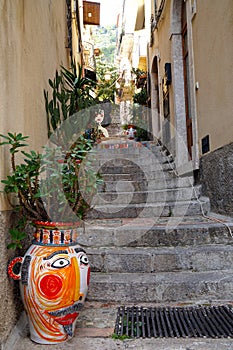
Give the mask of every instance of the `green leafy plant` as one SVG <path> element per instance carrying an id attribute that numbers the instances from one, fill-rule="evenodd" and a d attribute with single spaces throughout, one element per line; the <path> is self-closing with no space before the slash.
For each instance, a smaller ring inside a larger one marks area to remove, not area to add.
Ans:
<path id="1" fill-rule="evenodd" d="M 25 217 L 21 217 L 15 227 L 11 228 L 9 231 L 11 238 L 12 242 L 6 246 L 8 247 L 6 248 L 11 249 L 22 248 L 22 246 L 21 242 L 26 236 L 25 229 L 27 222 L 26 218 Z"/>
<path id="2" fill-rule="evenodd" d="M 111 337 L 113 338 L 111 339 L 119 340 L 123 340 L 121 341 L 128 339 L 130 339 L 130 337 L 126 335 L 119 335 L 115 333 L 113 333 Z"/>
<path id="3" fill-rule="evenodd" d="M 101 61 L 102 60 L 97 60 L 97 74 L 98 82 L 96 88 L 96 95 L 99 100 L 107 100 L 113 103 L 115 102 L 115 92 L 117 91 L 116 84 L 119 75 L 118 71 L 115 66 L 110 64 L 106 65 L 106 63 Z"/>
<path id="4" fill-rule="evenodd" d="M 133 68 L 132 71 L 136 78 L 136 86 L 138 90 L 134 93 L 133 98 L 133 102 L 137 104 L 147 106 L 148 95 L 147 90 L 147 74 L 145 71 L 141 70 L 138 67 L 137 69 Z"/>
<path id="5" fill-rule="evenodd" d="M 126 316 L 125 315 L 122 326 L 121 324 L 121 327 L 123 327 L 123 330 L 122 335 L 115 333 L 112 334 L 112 338 L 115 339 L 123 340 L 128 339 L 135 336 L 141 336 L 141 329 L 142 323 L 140 320 L 137 324 L 130 322 L 132 321 L 127 320 Z M 127 327 L 127 331 L 129 335 L 126 334 L 126 329 Z M 138 330 L 137 328 L 138 326 Z"/>
<path id="6" fill-rule="evenodd" d="M 48 136 L 50 137 L 53 132 L 66 120 L 75 113 L 81 110 L 96 104 L 98 103 L 98 99 L 94 97 L 94 93 L 96 85 L 96 82 L 84 77 L 82 73 L 83 69 L 81 65 L 76 66 L 75 62 L 72 62 L 70 70 L 62 66 L 60 72 L 56 71 L 55 76 L 53 80 L 49 79 L 49 84 L 52 90 L 50 95 L 48 91 L 44 90 L 45 106 L 47 116 Z"/>
<path id="7" fill-rule="evenodd" d="M 138 103 L 138 104 L 146 106 L 147 104 L 148 95 L 147 97 L 147 91 L 145 87 L 144 87 L 142 88 L 141 89 L 141 90 L 133 95 L 133 101 L 134 103 Z"/>
<path id="8" fill-rule="evenodd" d="M 11 160 L 11 171 L 7 178 L 1 181 L 4 185 L 4 192 L 7 196 L 12 206 L 19 214 L 19 221 L 10 231 L 12 242 L 7 248 L 12 248 L 21 247 L 21 242 L 25 237 L 24 231 L 26 224 L 37 220 L 42 221 L 70 221 L 69 216 L 70 212 L 74 213 L 78 220 L 84 218 L 86 211 L 89 207 L 89 201 L 94 194 L 101 179 L 92 167 L 90 161 L 85 159 L 86 155 L 92 148 L 93 140 L 88 140 L 82 134 L 66 152 L 62 147 L 45 147 L 43 153 L 32 151 L 26 152 L 23 148 L 29 145 L 24 141 L 28 140 L 28 136 L 24 136 L 20 133 L 9 133 L 6 135 L 0 135 L 3 140 L 0 144 L 0 146 L 8 146 Z"/>

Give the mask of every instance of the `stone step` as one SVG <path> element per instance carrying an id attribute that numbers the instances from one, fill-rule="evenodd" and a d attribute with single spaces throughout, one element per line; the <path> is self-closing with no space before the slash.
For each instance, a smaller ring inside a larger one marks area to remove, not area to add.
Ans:
<path id="1" fill-rule="evenodd" d="M 150 172 L 139 170 L 136 172 L 126 174 L 125 172 L 112 174 L 111 173 L 107 174 L 101 174 L 101 172 L 100 172 L 102 180 L 105 182 L 114 182 L 123 181 L 142 182 L 140 181 L 147 182 L 159 182 L 164 184 L 164 187 L 166 187 L 166 182 L 170 180 L 173 180 L 173 186 L 175 187 L 177 182 L 177 184 L 181 184 L 185 183 L 185 185 L 192 186 L 193 181 L 192 177 L 189 177 L 190 181 L 186 180 L 185 182 L 184 180 L 185 178 L 176 177 L 173 172 L 167 171 L 152 171 Z M 185 187 L 187 186 L 182 186 Z"/>
<path id="2" fill-rule="evenodd" d="M 182 301 L 195 301 L 206 300 L 210 301 L 217 300 L 232 300 L 233 270 L 221 271 L 193 272 L 168 272 L 146 273 L 101 273 L 95 272 L 91 274 L 90 284 L 87 301 L 100 301 L 104 302 L 117 301 L 121 303 L 128 302 L 153 302 L 160 303 Z"/>
<path id="3" fill-rule="evenodd" d="M 93 155 L 87 158 L 91 165 L 96 167 L 103 168 L 109 168 L 109 170 L 113 172 L 118 172 L 114 170 L 114 166 L 117 169 L 121 167 L 120 172 L 124 171 L 129 172 L 127 167 L 130 167 L 134 172 L 134 168 L 138 166 L 152 170 L 155 169 L 175 169 L 175 165 L 174 161 L 170 162 L 166 158 L 162 157 L 153 157 L 145 155 L 140 158 L 131 158 L 126 156 L 122 157 L 113 156 L 113 157 L 109 156 L 103 159 Z"/>
<path id="4" fill-rule="evenodd" d="M 161 180 L 165 181 L 168 179 L 172 179 L 177 182 L 181 181 L 181 182 L 185 180 L 187 178 L 185 177 L 179 177 L 175 176 L 174 172 L 168 169 L 164 171 L 160 169 L 159 170 L 147 171 L 145 168 L 145 171 L 141 169 L 137 169 L 139 170 L 129 173 L 125 172 L 111 173 L 102 173 L 100 169 L 99 173 L 101 174 L 101 178 L 105 181 L 117 181 L 121 180 L 134 181 L 161 181 Z M 185 181 L 190 185 L 190 180 L 192 184 L 192 177 L 188 177 L 189 181 Z"/>
<path id="5" fill-rule="evenodd" d="M 102 143 L 97 145 L 93 150 L 89 152 L 90 156 L 92 153 L 96 158 L 100 157 L 102 159 L 108 159 L 114 157 L 121 157 L 119 156 L 126 157 L 131 159 L 138 158 L 144 158 L 142 157 L 148 158 L 152 157 L 153 158 L 163 158 L 167 156 L 166 152 L 163 152 L 163 147 L 159 146 L 152 146 L 149 144 L 143 143 L 132 141 L 121 141 L 116 140 L 115 144 L 112 139 L 111 142 Z"/>
<path id="6" fill-rule="evenodd" d="M 122 191 L 121 186 L 117 186 L 117 191 L 113 192 L 98 192 L 93 198 L 91 202 L 91 206 L 101 205 L 116 204 L 125 205 L 129 203 L 133 204 L 148 203 L 164 202 L 183 201 L 195 199 L 200 197 L 201 187 L 197 187 L 194 192 L 192 187 L 168 189 L 149 191 L 135 191 L 132 185 L 129 183 L 126 189 L 128 191 Z"/>
<path id="7" fill-rule="evenodd" d="M 116 188 L 120 188 L 123 191 L 127 191 L 132 189 L 132 188 L 136 191 L 142 191 L 146 190 L 150 191 L 152 190 L 169 189 L 173 189 L 189 187 L 193 185 L 193 178 L 189 177 L 184 178 L 182 177 L 174 177 L 172 173 L 171 175 L 168 171 L 167 173 L 158 173 L 157 177 L 150 178 L 146 178 L 146 177 L 140 174 L 122 174 L 106 175 L 102 177 L 103 183 L 98 186 L 98 190 L 104 192 L 109 192 L 116 191 Z"/>
<path id="8" fill-rule="evenodd" d="M 174 168 L 174 164 L 165 163 L 157 162 L 150 163 L 142 162 L 137 162 L 133 163 L 129 161 L 127 165 L 113 165 L 106 163 L 100 167 L 100 164 L 99 164 L 95 162 L 91 162 L 91 166 L 93 167 L 94 166 L 98 170 L 101 175 L 112 174 L 133 174 L 136 172 L 141 172 L 149 175 L 150 174 L 152 173 L 156 175 L 158 172 L 163 173 L 163 172 L 172 171 Z"/>
<path id="9" fill-rule="evenodd" d="M 233 245 L 233 239 L 229 231 L 228 226 L 233 232 L 233 221 L 227 223 L 228 227 L 226 226 L 226 222 L 220 223 L 198 216 L 187 217 L 165 218 L 160 218 L 156 220 L 155 218 L 118 219 L 108 220 L 86 220 L 84 230 L 80 230 L 80 235 L 77 242 L 84 247 L 139 247 L 179 247 L 207 245 L 211 244 L 216 245 Z"/>
<path id="10" fill-rule="evenodd" d="M 136 164 L 140 164 L 145 166 L 154 164 L 155 165 L 159 163 L 163 164 L 168 163 L 174 168 L 175 164 L 172 157 L 163 156 L 161 153 L 155 154 L 151 152 L 148 153 L 142 152 L 138 154 L 119 154 L 115 153 L 111 154 L 107 154 L 95 153 L 90 151 L 87 156 L 87 159 L 93 163 L 94 164 L 104 166 L 102 165 L 116 166 L 121 165 L 119 166 L 124 166 L 136 163 Z"/>
<path id="11" fill-rule="evenodd" d="M 197 200 L 184 201 L 168 202 L 164 202 L 150 203 L 121 205 L 117 204 L 98 205 L 88 211 L 87 215 L 87 219 L 114 218 L 131 218 L 142 217 L 146 218 L 157 217 L 164 217 L 188 215 L 200 215 L 203 211 L 206 215 L 210 210 L 209 199 L 205 197 L 201 197 Z"/>
<path id="12" fill-rule="evenodd" d="M 122 136 L 114 138 L 110 138 L 100 141 L 102 142 L 98 144 L 95 146 L 99 149 L 105 148 L 106 145 L 115 146 L 117 147 L 115 148 L 119 148 L 118 145 L 122 144 L 126 144 L 129 146 L 127 147 L 136 148 L 140 148 L 144 147 L 154 149 L 159 149 L 163 150 L 165 148 L 157 142 L 155 141 L 141 141 L 129 140 L 126 136 L 122 135 Z"/>
<path id="13" fill-rule="evenodd" d="M 114 273 L 153 273 L 158 272 L 191 271 L 199 272 L 203 271 L 220 270 L 231 270 L 233 267 L 233 246 L 225 245 L 204 245 L 202 246 L 192 247 L 148 248 L 138 247 L 134 248 L 126 247 L 104 247 L 88 248 L 86 251 L 90 261 L 91 271 L 95 272 Z"/>

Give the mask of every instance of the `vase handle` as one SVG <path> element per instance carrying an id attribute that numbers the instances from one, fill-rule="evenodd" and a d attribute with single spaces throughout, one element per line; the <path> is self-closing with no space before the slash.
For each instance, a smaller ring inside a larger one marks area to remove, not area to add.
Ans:
<path id="1" fill-rule="evenodd" d="M 16 274 L 13 270 L 15 265 L 18 263 L 22 264 L 23 258 L 24 257 L 17 257 L 12 260 L 11 261 L 8 266 L 8 275 L 15 280 L 20 280 L 21 277 L 21 273 L 20 270 L 18 274 Z"/>

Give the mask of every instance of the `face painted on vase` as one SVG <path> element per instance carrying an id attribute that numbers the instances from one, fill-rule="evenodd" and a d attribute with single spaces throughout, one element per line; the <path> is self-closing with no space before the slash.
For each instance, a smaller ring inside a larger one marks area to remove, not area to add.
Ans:
<path id="1" fill-rule="evenodd" d="M 23 291 L 27 312 L 30 314 L 35 332 L 47 339 L 52 338 L 52 334 L 56 333 L 56 341 L 62 341 L 73 334 L 75 324 L 87 292 L 89 282 L 90 270 L 87 256 L 83 250 L 77 246 L 61 247 L 49 247 L 33 246 L 29 253 L 31 257 L 30 266 L 28 266 L 29 271 L 23 273 L 28 276 L 27 281 L 27 285 L 23 285 Z M 24 275 L 21 279 L 25 281 Z"/>

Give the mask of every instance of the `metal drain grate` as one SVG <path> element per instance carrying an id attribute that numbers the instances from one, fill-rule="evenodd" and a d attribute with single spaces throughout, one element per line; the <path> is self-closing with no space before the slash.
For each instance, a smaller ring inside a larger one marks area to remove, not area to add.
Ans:
<path id="1" fill-rule="evenodd" d="M 115 331 L 116 336 L 140 337 L 146 338 L 155 337 L 163 337 L 168 338 L 173 337 L 209 337 L 214 338 L 233 337 L 233 308 L 227 305 L 225 306 L 217 306 L 171 307 L 146 308 L 142 307 L 119 307 L 118 310 Z"/>

